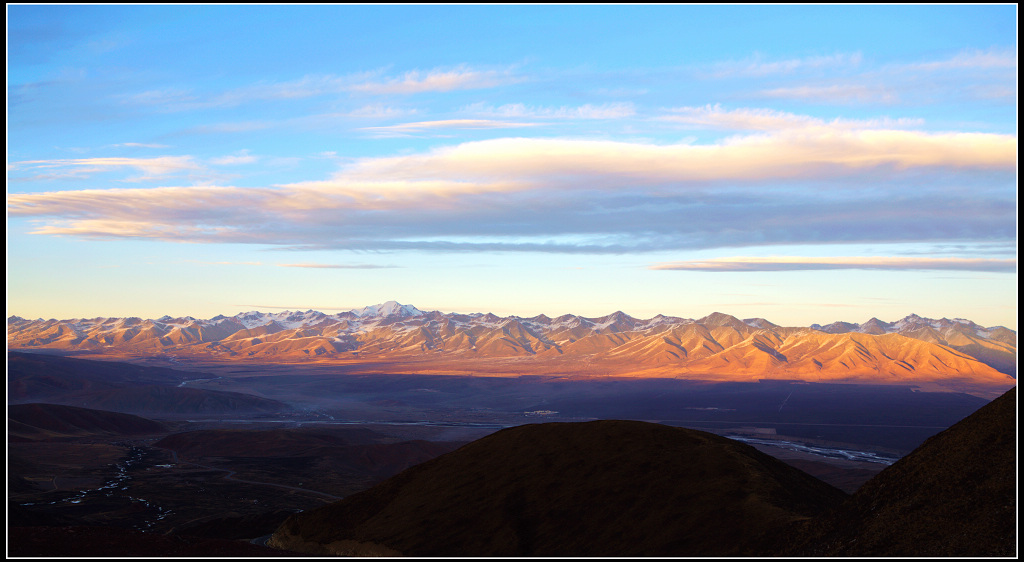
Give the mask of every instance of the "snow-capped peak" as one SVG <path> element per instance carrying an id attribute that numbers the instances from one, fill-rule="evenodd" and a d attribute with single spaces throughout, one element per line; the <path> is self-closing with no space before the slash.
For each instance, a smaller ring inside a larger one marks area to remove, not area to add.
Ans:
<path id="1" fill-rule="evenodd" d="M 395 301 L 387 301 L 387 302 L 358 309 L 354 309 L 350 312 L 361 318 L 372 317 L 386 317 L 396 315 L 401 317 L 420 316 L 424 313 L 412 305 L 403 305 Z"/>

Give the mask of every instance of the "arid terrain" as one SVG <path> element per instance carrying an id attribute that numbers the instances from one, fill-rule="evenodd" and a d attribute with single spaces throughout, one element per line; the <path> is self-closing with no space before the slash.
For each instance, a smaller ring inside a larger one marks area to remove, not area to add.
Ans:
<path id="1" fill-rule="evenodd" d="M 8 318 L 8 347 L 12 350 L 88 353 L 102 357 L 149 361 L 156 365 L 228 363 L 233 366 L 273 363 L 343 366 L 369 373 L 401 373 L 494 376 L 540 375 L 575 378 L 609 377 L 665 378 L 738 382 L 768 379 L 833 382 L 916 385 L 921 388 L 986 393 L 990 399 L 1016 384 L 1016 333 L 1003 327 L 984 328 L 968 320 L 929 319 L 911 315 L 891 324 L 874 318 L 862 324 L 835 322 L 826 326 L 782 327 L 760 318 L 742 320 L 719 312 L 697 320 L 658 315 L 644 321 L 619 312 L 595 319 L 573 315 L 500 318 L 492 314 L 446 314 L 391 302 L 333 315 L 313 311 L 270 314 L 255 312 L 205 320 L 190 318 L 108 318 L 55 320 Z"/>
<path id="2" fill-rule="evenodd" d="M 668 554 L 686 552 L 739 555 L 776 547 L 765 537 L 799 520 L 818 518 L 933 436 L 975 412 L 1016 383 L 1005 357 L 1015 353 L 1015 334 L 958 321 L 905 320 L 895 324 L 792 329 L 719 315 L 695 321 L 631 319 L 620 314 L 601 319 L 538 319 L 454 318 L 397 306 L 381 306 L 349 319 L 350 340 L 334 332 L 331 351 L 312 358 L 291 344 L 338 329 L 336 320 L 305 314 L 291 320 L 264 315 L 217 320 L 221 324 L 263 324 L 210 336 L 201 321 L 167 330 L 179 320 L 142 321 L 137 319 L 49 322 L 8 320 L 8 449 L 9 555 L 110 555 L 114 544 L 129 545 L 138 556 L 178 551 L 181 555 L 254 555 L 289 516 L 353 497 L 409 469 L 459 450 L 459 463 L 474 463 L 465 445 L 520 427 L 588 427 L 595 420 L 637 420 L 639 433 L 606 451 L 641 463 L 621 474 L 591 467 L 582 480 L 562 453 L 602 467 L 613 461 L 573 451 L 567 439 L 540 437 L 523 440 L 549 447 L 550 468 L 584 487 L 573 493 L 586 498 L 603 489 L 620 490 L 615 502 L 679 492 L 634 489 L 630 483 L 651 470 L 664 435 L 696 435 L 721 449 L 715 463 L 757 458 L 767 472 L 740 470 L 755 482 L 777 481 L 824 488 L 772 515 L 753 504 L 744 538 L 709 535 L 709 542 L 689 543 L 667 536 L 652 542 L 624 530 L 619 544 L 635 544 L 631 550 L 594 540 L 589 550 L 559 550 L 549 545 L 573 545 L 553 535 L 541 540 L 546 513 L 600 512 L 581 500 L 550 506 L 518 504 L 517 524 L 499 516 L 485 535 L 512 533 L 498 550 L 478 550 L 466 535 L 463 550 L 420 549 L 418 539 L 392 543 L 378 535 L 338 540 L 388 546 L 380 552 L 429 553 Z M 305 537 L 275 544 L 294 550 L 327 553 L 345 550 L 307 546 L 327 539 Z M 720 505 L 730 484 L 704 484 L 708 505 Z M 775 493 L 756 487 L 750 493 L 775 506 Z M 536 484 L 555 491 L 569 485 L 558 479 Z M 524 468 L 501 478 L 543 477 Z M 578 325 L 561 335 L 549 327 L 577 321 Z M 665 514 L 672 521 L 691 521 L 692 513 Z M 683 468 L 665 466 L 667 484 Z M 606 440 L 584 432 L 569 441 Z M 514 466 L 497 455 L 496 466 Z M 649 434 L 649 425 L 670 433 Z M 177 536 L 176 547 L 160 542 Z"/>

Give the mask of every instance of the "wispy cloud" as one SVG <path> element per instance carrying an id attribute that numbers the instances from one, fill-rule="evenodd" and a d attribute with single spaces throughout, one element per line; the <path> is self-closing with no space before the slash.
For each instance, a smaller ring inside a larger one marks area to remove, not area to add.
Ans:
<path id="1" fill-rule="evenodd" d="M 586 104 L 579 106 L 565 106 L 553 107 L 529 106 L 520 103 L 514 104 L 507 104 L 495 107 L 478 104 L 467 107 L 465 111 L 486 116 L 506 118 L 557 119 L 561 120 L 584 119 L 616 119 L 635 116 L 636 112 L 634 104 L 625 102 L 621 103 L 611 103 L 598 105 Z"/>
<path id="2" fill-rule="evenodd" d="M 190 156 L 162 156 L 150 158 L 106 157 L 96 158 L 39 160 L 33 160 L 14 162 L 8 165 L 8 172 L 18 172 L 29 173 L 29 176 L 16 176 L 8 179 L 31 179 L 87 176 L 98 173 L 127 168 L 139 170 L 144 174 L 128 181 L 139 181 L 189 171 L 197 171 L 203 168 Z"/>
<path id="3" fill-rule="evenodd" d="M 904 65 L 904 68 L 931 71 L 945 71 L 953 69 L 964 70 L 962 69 L 975 70 L 998 69 L 1016 70 L 1017 66 L 1017 54 L 1015 50 L 993 48 L 986 51 L 975 49 L 962 51 L 951 57 L 944 59 Z"/>
<path id="4" fill-rule="evenodd" d="M 139 148 L 152 148 L 156 149 L 169 148 L 169 145 L 154 143 L 148 143 L 129 142 L 125 143 L 121 143 L 110 146 L 118 147 Z"/>
<path id="5" fill-rule="evenodd" d="M 759 90 L 755 95 L 765 98 L 790 99 L 808 101 L 819 103 L 878 103 L 891 104 L 899 100 L 899 95 L 890 86 L 858 84 L 803 85 Z"/>
<path id="6" fill-rule="evenodd" d="M 717 129 L 755 131 L 776 131 L 788 129 L 828 128 L 840 130 L 847 129 L 903 129 L 924 124 L 922 119 L 892 119 L 887 117 L 865 120 L 836 119 L 828 121 L 817 118 L 769 109 L 753 108 L 724 109 L 718 104 L 708 106 L 671 108 L 670 114 L 657 117 L 660 121 L 673 122 L 698 127 Z"/>
<path id="7" fill-rule="evenodd" d="M 204 262 L 200 262 L 192 260 L 187 260 L 191 263 L 196 263 L 206 265 L 229 265 L 262 266 L 263 264 L 262 262 L 258 262 L 248 261 L 244 262 L 230 261 Z"/>
<path id="8" fill-rule="evenodd" d="M 458 90 L 491 88 L 520 81 L 524 78 L 515 74 L 512 69 L 476 69 L 464 65 L 449 69 L 433 69 L 428 71 L 412 70 L 400 76 L 381 80 L 367 80 L 347 86 L 348 91 L 370 94 L 395 94 L 404 95 L 428 92 L 444 92 Z"/>
<path id="9" fill-rule="evenodd" d="M 725 61 L 717 63 L 710 69 L 711 76 L 716 78 L 735 77 L 764 77 L 774 75 L 784 75 L 814 70 L 833 69 L 844 69 L 860 66 L 863 56 L 859 53 L 839 53 L 832 55 L 816 56 L 775 60 L 759 54 L 744 60 L 734 61 Z"/>
<path id="10" fill-rule="evenodd" d="M 180 111 L 232 107 L 257 101 L 294 100 L 327 95 L 348 94 L 375 95 L 408 95 L 422 93 L 491 88 L 524 80 L 513 68 L 481 69 L 461 65 L 451 68 L 437 68 L 425 71 L 413 70 L 391 77 L 384 76 L 382 71 L 363 72 L 344 75 L 322 74 L 304 76 L 296 79 L 271 82 L 261 82 L 221 92 L 202 92 L 186 88 L 169 88 L 148 90 L 116 96 L 122 103 L 157 107 L 164 111 Z"/>
<path id="11" fill-rule="evenodd" d="M 401 108 L 379 104 L 365 105 L 347 112 L 332 114 L 328 116 L 340 116 L 354 118 L 376 119 L 385 118 L 394 118 L 403 117 L 418 112 L 413 109 Z M 314 116 L 318 118 L 322 116 Z"/>
<path id="12" fill-rule="evenodd" d="M 249 150 L 243 149 L 232 154 L 221 157 L 211 158 L 209 162 L 215 165 L 238 165 L 256 163 L 259 159 L 259 157 L 249 153 Z"/>
<path id="13" fill-rule="evenodd" d="M 968 96 L 977 99 L 1015 98 L 1017 58 L 1015 49 L 993 48 L 988 50 L 965 50 L 948 57 L 917 62 L 899 62 L 859 66 L 860 60 L 844 69 L 841 64 L 836 65 L 835 72 L 819 73 L 813 76 L 797 75 L 787 85 L 780 80 L 775 87 L 763 88 L 751 93 L 758 98 L 792 100 L 825 104 L 872 104 L 935 103 L 940 100 Z M 784 64 L 782 68 L 806 68 L 798 64 Z"/>
<path id="14" fill-rule="evenodd" d="M 360 264 L 330 264 L 308 263 L 298 263 L 296 264 L 277 264 L 278 267 L 299 268 L 322 269 L 389 269 L 402 267 L 394 265 Z"/>
<path id="15" fill-rule="evenodd" d="M 753 272 L 854 269 L 899 270 L 944 270 L 977 271 L 1011 273 L 1016 271 L 1016 259 L 893 257 L 788 257 L 735 257 L 662 263 L 649 266 L 653 270 L 673 270 L 727 272 Z"/>
<path id="16" fill-rule="evenodd" d="M 402 135 L 431 131 L 451 129 L 492 129 L 528 127 L 535 126 L 535 123 L 512 122 L 505 121 L 474 119 L 452 119 L 448 120 L 422 121 L 383 126 L 363 127 L 358 130 L 387 134 Z"/>

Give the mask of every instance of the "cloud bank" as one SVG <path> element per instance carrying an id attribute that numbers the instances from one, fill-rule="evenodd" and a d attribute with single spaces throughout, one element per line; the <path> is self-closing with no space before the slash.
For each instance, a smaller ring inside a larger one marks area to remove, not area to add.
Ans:
<path id="1" fill-rule="evenodd" d="M 414 154 L 354 160 L 329 179 L 259 188 L 207 186 L 88 190 L 8 194 L 8 215 L 36 220 L 33 233 L 97 238 L 149 238 L 174 241 L 251 243 L 303 249 L 571 252 L 605 253 L 799 243 L 1015 240 L 1015 202 L 1016 138 L 1010 135 L 956 132 L 924 132 L 896 128 L 891 121 L 825 121 L 780 112 L 726 111 L 710 106 L 676 110 L 673 116 L 696 124 L 752 131 L 707 144 L 660 144 L 599 140 L 507 138 L 461 143 Z M 154 174 L 195 165 L 189 156 L 172 159 L 110 159 L 105 165 L 129 166 Z M 61 162 L 71 168 L 103 165 L 101 159 Z M 459 125 L 442 121 L 411 124 L 425 129 Z M 241 152 L 225 164 L 252 157 Z"/>
<path id="2" fill-rule="evenodd" d="M 727 272 L 803 271 L 808 270 L 866 269 L 903 271 L 908 270 L 945 270 L 1011 273 L 1016 271 L 1016 259 L 950 258 L 865 257 L 733 257 L 707 260 L 698 260 L 655 264 L 648 268 L 654 270 L 673 270 Z"/>

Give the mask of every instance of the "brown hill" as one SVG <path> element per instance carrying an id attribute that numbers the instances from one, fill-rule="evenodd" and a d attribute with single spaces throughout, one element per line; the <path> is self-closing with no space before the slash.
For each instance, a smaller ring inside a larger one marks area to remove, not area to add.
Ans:
<path id="1" fill-rule="evenodd" d="M 314 553 L 355 554 L 400 554 L 416 556 L 608 556 L 755 555 L 770 535 L 839 503 L 846 494 L 744 444 L 703 432 L 629 420 L 528 425 L 502 430 L 434 460 L 411 468 L 371 489 L 331 505 L 290 517 L 276 532 L 271 543 L 282 548 Z"/>
<path id="2" fill-rule="evenodd" d="M 251 456 L 262 457 L 295 456 L 305 454 L 312 450 L 328 447 L 339 447 L 357 445 L 365 445 L 382 442 L 386 436 L 362 427 L 323 428 L 311 427 L 262 430 L 242 429 L 207 429 L 177 433 L 164 438 L 154 444 L 158 447 L 175 450 L 180 454 L 194 457 L 213 456 Z"/>
<path id="3" fill-rule="evenodd" d="M 8 531 L 8 557 L 137 557 L 160 558 L 184 557 L 193 558 L 225 557 L 238 558 L 293 557 L 300 554 L 255 545 L 248 541 L 204 538 L 184 535 L 166 535 L 112 527 L 84 526 L 9 526 Z"/>
<path id="4" fill-rule="evenodd" d="M 203 389 L 149 385 L 116 389 L 68 396 L 63 401 L 69 401 L 89 407 L 106 410 L 146 415 L 237 414 L 268 413 L 289 411 L 293 408 L 282 402 L 239 392 L 218 391 Z"/>
<path id="5" fill-rule="evenodd" d="M 22 404 L 8 406 L 8 439 L 21 441 L 94 435 L 135 435 L 159 433 L 167 429 L 162 423 L 129 414 L 52 404 Z"/>
<path id="6" fill-rule="evenodd" d="M 9 352 L 8 357 L 8 404 L 41 402 L 72 405 L 106 411 L 145 415 L 188 414 L 241 414 L 291 411 L 291 406 L 279 401 L 242 393 L 182 387 L 183 382 L 212 377 L 206 374 L 118 362 L 73 358 L 47 354 Z"/>
<path id="7" fill-rule="evenodd" d="M 328 470 L 334 473 L 346 474 L 372 485 L 405 469 L 451 451 L 458 445 L 453 443 L 412 440 L 395 442 L 394 438 L 363 428 L 314 428 L 301 427 L 269 430 L 239 430 L 216 429 L 192 431 L 170 435 L 153 444 L 157 447 L 173 450 L 184 458 L 197 459 L 216 457 L 223 462 L 232 459 L 250 463 L 256 460 L 265 467 L 282 465 L 290 467 L 290 472 L 301 481 L 317 480 L 317 471 Z"/>
<path id="8" fill-rule="evenodd" d="M 178 385 L 181 381 L 211 376 L 156 367 L 141 366 L 120 362 L 90 360 L 37 353 L 12 352 L 7 354 L 8 403 L 21 402 L 45 402 L 50 398 L 80 392 L 89 392 L 150 384 Z"/>
<path id="9" fill-rule="evenodd" d="M 1014 388 L 950 428 L 932 437 L 914 451 L 866 483 L 842 507 L 813 523 L 788 554 L 818 556 L 1016 556 L 1016 392 Z"/>

